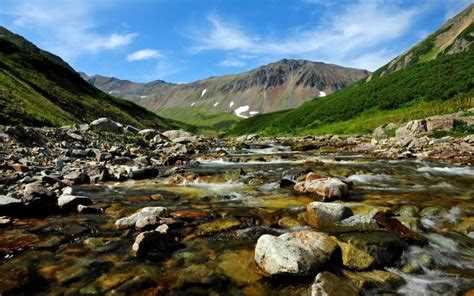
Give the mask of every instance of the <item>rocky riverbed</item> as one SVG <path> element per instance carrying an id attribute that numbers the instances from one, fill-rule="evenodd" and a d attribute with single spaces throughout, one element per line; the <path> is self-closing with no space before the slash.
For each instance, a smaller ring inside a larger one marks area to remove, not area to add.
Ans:
<path id="1" fill-rule="evenodd" d="M 472 295 L 474 287 L 474 140 L 472 135 L 433 137 L 425 121 L 397 127 L 396 137 L 390 137 L 391 127 L 382 127 L 372 136 L 344 136 L 262 138 L 251 136 L 236 138 L 199 137 L 183 131 L 140 130 L 105 119 L 100 119 L 90 124 L 60 128 L 0 127 L 0 252 L 1 260 L 0 295 L 133 295 Z"/>

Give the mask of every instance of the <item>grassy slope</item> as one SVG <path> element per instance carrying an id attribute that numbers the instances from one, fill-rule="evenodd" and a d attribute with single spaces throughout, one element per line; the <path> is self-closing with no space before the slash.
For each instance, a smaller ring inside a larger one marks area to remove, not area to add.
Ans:
<path id="1" fill-rule="evenodd" d="M 77 122 L 89 122 L 100 117 L 108 117 L 121 122 L 130 124 L 140 127 L 150 126 L 166 128 L 176 127 L 180 125 L 170 120 L 163 119 L 133 103 L 112 97 L 92 87 L 59 58 L 37 48 L 19 36 L 15 35 L 3 30 L 0 35 L 0 124 L 19 124 L 57 126 Z"/>
<path id="2" fill-rule="evenodd" d="M 423 116 L 450 112 L 473 107 L 474 87 L 474 51 L 472 47 L 469 51 L 455 55 L 441 56 L 434 60 L 409 66 L 405 69 L 380 77 L 376 75 L 368 82 L 363 81 L 329 96 L 308 102 L 298 108 L 288 111 L 263 115 L 239 122 L 228 133 L 233 135 L 250 133 L 275 134 L 317 134 L 334 132 L 341 133 L 359 133 L 368 132 L 378 125 L 393 121 L 404 121 Z"/>
<path id="3" fill-rule="evenodd" d="M 240 121 L 240 118 L 230 113 L 218 112 L 211 112 L 202 107 L 175 107 L 173 108 L 167 108 L 158 111 L 158 114 L 163 117 L 181 121 L 192 126 L 196 127 L 197 131 L 205 133 L 210 133 L 221 130 L 224 130 L 230 127 L 239 121 Z"/>

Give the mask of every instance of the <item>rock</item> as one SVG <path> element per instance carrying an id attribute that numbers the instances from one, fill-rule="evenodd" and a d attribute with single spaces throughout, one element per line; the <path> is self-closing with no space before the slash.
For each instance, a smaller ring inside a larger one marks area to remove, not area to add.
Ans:
<path id="1" fill-rule="evenodd" d="M 124 229 L 129 228 L 134 226 L 137 228 L 143 228 L 149 226 L 156 225 L 161 217 L 167 214 L 168 210 L 164 207 L 146 207 L 127 217 L 119 219 L 115 222 L 115 226 L 120 229 Z"/>
<path id="2" fill-rule="evenodd" d="M 271 275 L 308 275 L 311 271 L 319 269 L 323 265 L 328 262 L 338 248 L 336 241 L 326 234 L 312 231 L 301 231 L 281 235 L 277 237 L 272 235 L 263 235 L 258 240 L 255 249 L 255 259 L 259 267 L 267 273 Z"/>
<path id="3" fill-rule="evenodd" d="M 359 289 L 354 286 L 349 280 L 338 277 L 332 273 L 328 272 L 320 272 L 316 277 L 314 282 L 311 287 L 311 296 L 338 296 L 342 295 L 347 296 L 359 296 Z"/>
<path id="4" fill-rule="evenodd" d="M 347 196 L 349 189 L 347 184 L 336 178 L 319 178 L 313 173 L 311 173 L 306 176 L 306 181 L 297 183 L 294 187 L 295 191 L 302 193 L 306 193 L 315 194 L 322 197 L 323 201 L 328 201 L 332 200 L 341 199 Z"/>
<path id="5" fill-rule="evenodd" d="M 182 138 L 193 138 L 193 135 L 190 133 L 183 130 L 170 130 L 163 132 L 163 135 L 169 139 L 169 140 L 174 141 L 177 139 Z"/>
<path id="6" fill-rule="evenodd" d="M 154 178 L 158 176 L 160 172 L 158 168 L 154 167 L 146 167 L 144 168 L 134 168 L 130 171 L 129 176 L 131 179 L 138 180 Z"/>
<path id="7" fill-rule="evenodd" d="M 343 266 L 353 270 L 365 270 L 370 268 L 375 262 L 375 258 L 368 253 L 354 245 L 349 243 L 339 242 L 339 245 L 341 249 Z"/>
<path id="8" fill-rule="evenodd" d="M 241 223 L 240 221 L 234 218 L 222 218 L 224 219 L 220 219 L 205 223 L 199 225 L 195 233 L 199 236 L 206 236 L 215 234 L 220 232 L 229 230 L 237 228 Z"/>
<path id="9" fill-rule="evenodd" d="M 397 129 L 395 133 L 397 139 L 410 139 L 415 137 L 423 133 L 427 132 L 427 125 L 426 120 L 415 120 L 409 122 Z"/>
<path id="10" fill-rule="evenodd" d="M 81 204 L 80 203 L 77 207 L 77 212 L 81 214 L 103 214 L 104 212 L 105 211 L 101 208 L 96 208 L 88 206 Z"/>
<path id="11" fill-rule="evenodd" d="M 380 270 L 376 270 L 365 272 L 354 272 L 343 270 L 343 275 L 349 279 L 357 288 L 365 290 L 373 288 L 386 289 L 391 288 L 395 288 L 403 284 L 404 282 L 403 278 L 393 273 L 385 271 Z"/>
<path id="12" fill-rule="evenodd" d="M 335 232 L 351 232 L 372 231 L 379 230 L 381 229 L 373 218 L 375 213 L 370 213 L 363 215 L 354 215 L 345 219 L 335 223 L 333 230 Z"/>
<path id="13" fill-rule="evenodd" d="M 124 126 L 124 132 L 129 133 L 135 134 L 139 132 L 140 130 L 133 126 L 129 125 L 128 124 L 125 128 Z"/>
<path id="14" fill-rule="evenodd" d="M 453 129 L 456 117 L 457 117 L 456 114 L 451 114 L 447 115 L 444 115 L 434 116 L 426 118 L 426 128 L 428 132 L 439 131 L 449 131 Z"/>
<path id="15" fill-rule="evenodd" d="M 334 203 L 318 202 L 312 202 L 307 205 L 306 212 L 306 220 L 308 224 L 314 227 L 318 230 L 327 230 L 333 228 L 335 223 L 340 221 L 353 215 L 353 213 L 351 209 L 341 204 Z"/>
<path id="16" fill-rule="evenodd" d="M 416 217 L 419 211 L 420 211 L 418 207 L 413 205 L 403 205 L 405 206 L 401 206 L 395 213 L 397 215 L 403 217 Z"/>
<path id="17" fill-rule="evenodd" d="M 77 209 L 79 205 L 88 205 L 92 204 L 92 200 L 89 198 L 84 196 L 66 195 L 61 195 L 58 199 L 57 203 L 60 208 L 64 210 L 75 210 Z"/>
<path id="18" fill-rule="evenodd" d="M 79 134 L 73 132 L 73 131 L 69 131 L 66 133 L 71 139 L 79 141 L 83 141 L 84 139 L 84 137 Z"/>
<path id="19" fill-rule="evenodd" d="M 284 217 L 278 220 L 278 225 L 282 228 L 288 229 L 305 226 L 297 219 L 290 217 Z"/>
<path id="20" fill-rule="evenodd" d="M 266 226 L 253 226 L 247 228 L 230 231 L 222 232 L 212 237 L 216 240 L 227 241 L 237 241 L 242 242 L 255 243 L 261 236 L 265 234 L 276 235 L 280 235 L 284 233 L 284 231 Z"/>
<path id="21" fill-rule="evenodd" d="M 118 238 L 113 238 L 95 237 L 91 237 L 84 240 L 84 245 L 96 252 L 109 252 L 114 250 L 120 247 L 121 246 L 120 239 Z"/>
<path id="22" fill-rule="evenodd" d="M 23 196 L 22 200 L 25 202 L 31 201 L 36 198 L 41 198 L 47 196 L 49 196 L 54 193 L 50 192 L 45 186 L 43 186 L 41 182 L 33 182 L 35 183 L 30 183 L 25 185 L 23 191 Z"/>
<path id="23" fill-rule="evenodd" d="M 407 243 L 400 239 L 396 234 L 380 231 L 374 231 L 372 232 L 359 232 L 345 233 L 338 236 L 339 241 L 344 242 L 361 251 L 368 254 L 375 259 L 372 264 L 369 265 L 372 267 L 384 267 L 393 265 L 401 256 L 404 250 L 408 247 Z"/>
<path id="24" fill-rule="evenodd" d="M 64 176 L 64 182 L 70 185 L 78 185 L 90 183 L 90 178 L 86 173 L 79 171 L 73 171 Z"/>
<path id="25" fill-rule="evenodd" d="M 153 138 L 160 133 L 157 130 L 153 129 L 143 129 L 138 132 L 138 134 L 142 136 L 147 140 L 149 140 Z"/>
<path id="26" fill-rule="evenodd" d="M 168 233 L 163 233 L 159 231 L 147 231 L 139 234 L 136 238 L 134 243 L 132 247 L 133 254 L 138 257 L 148 257 L 156 259 L 162 259 L 175 250 L 179 249 L 182 246 L 177 242 L 177 238 L 173 236 Z"/>
<path id="27" fill-rule="evenodd" d="M 0 196 L 0 215 L 5 215 L 9 216 L 12 215 L 16 216 L 22 213 L 24 205 L 23 204 L 20 200 L 13 198 L 1 195 Z"/>
<path id="28" fill-rule="evenodd" d="M 112 120 L 107 118 L 100 118 L 90 123 L 91 128 L 95 128 L 100 130 L 114 133 L 119 134 L 123 132 L 123 125 Z"/>

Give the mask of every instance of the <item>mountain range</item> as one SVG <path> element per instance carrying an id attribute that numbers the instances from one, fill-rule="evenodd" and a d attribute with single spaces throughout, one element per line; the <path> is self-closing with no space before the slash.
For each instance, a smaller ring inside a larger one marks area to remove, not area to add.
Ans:
<path id="1" fill-rule="evenodd" d="M 344 88 L 358 80 L 366 78 L 370 73 L 367 71 L 318 62 L 303 60 L 292 60 L 284 59 L 241 74 L 215 77 L 184 84 L 173 84 L 159 80 L 147 83 L 138 83 L 100 75 L 88 76 L 82 72 L 83 77 L 94 86 L 112 95 L 127 99 L 137 103 L 155 112 L 162 112 L 168 109 L 189 108 L 231 113 L 241 117 L 248 117 L 256 114 L 282 110 L 296 107 L 309 99 L 316 97 L 322 97 Z"/>

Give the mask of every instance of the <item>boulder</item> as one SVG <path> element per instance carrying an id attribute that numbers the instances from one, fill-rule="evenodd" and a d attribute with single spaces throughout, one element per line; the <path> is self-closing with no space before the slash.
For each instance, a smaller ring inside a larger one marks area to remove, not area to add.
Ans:
<path id="1" fill-rule="evenodd" d="M 181 244 L 177 241 L 177 237 L 171 234 L 167 230 L 159 229 L 161 230 L 148 231 L 138 234 L 136 238 L 132 247 L 132 251 L 135 256 L 140 257 L 144 257 L 156 259 L 164 259 L 167 255 L 180 248 Z"/>
<path id="2" fill-rule="evenodd" d="M 160 133 L 157 130 L 153 129 L 143 129 L 138 132 L 138 134 L 142 136 L 147 140 L 149 140 L 153 138 Z"/>
<path id="3" fill-rule="evenodd" d="M 146 207 L 133 214 L 127 217 L 119 219 L 115 222 L 115 226 L 120 229 L 124 229 L 129 228 L 134 226 L 140 229 L 151 225 L 155 225 L 159 222 L 159 218 L 167 214 L 168 210 L 164 207 Z"/>
<path id="4" fill-rule="evenodd" d="M 320 272 L 316 277 L 314 282 L 311 287 L 311 296 L 338 296 L 342 295 L 347 296 L 358 296 L 360 291 L 349 280 L 342 278 L 338 277 L 332 273 L 328 272 Z"/>
<path id="5" fill-rule="evenodd" d="M 398 235 L 389 232 L 379 231 L 373 231 L 371 232 L 357 232 L 345 233 L 338 236 L 339 241 L 349 244 L 353 248 L 357 248 L 358 250 L 357 254 L 363 254 L 360 252 L 364 252 L 374 258 L 374 261 L 368 266 L 375 267 L 384 267 L 393 265 L 400 257 L 405 249 L 408 247 L 408 244 L 401 239 Z M 361 266 L 353 266 L 357 268 Z"/>
<path id="6" fill-rule="evenodd" d="M 163 135 L 169 139 L 169 140 L 174 141 L 177 139 L 182 138 L 193 138 L 194 136 L 190 133 L 186 131 L 182 130 L 169 130 L 164 132 L 163 131 Z"/>
<path id="7" fill-rule="evenodd" d="M 305 182 L 298 182 L 294 187 L 294 191 L 301 193 L 306 193 L 313 194 L 317 195 L 321 197 L 323 201 L 328 201 L 332 200 L 341 199 L 348 195 L 349 189 L 348 185 L 339 179 L 335 178 L 319 178 L 313 173 L 311 173 L 306 176 Z"/>
<path id="8" fill-rule="evenodd" d="M 351 209 L 341 204 L 334 203 L 320 202 L 312 202 L 307 205 L 306 212 L 306 220 L 308 224 L 314 227 L 318 230 L 326 231 L 333 228 L 336 222 L 338 222 L 353 215 L 353 213 Z"/>
<path id="9" fill-rule="evenodd" d="M 15 216 L 20 215 L 23 209 L 23 204 L 20 200 L 6 196 L 0 195 L 0 215 Z"/>
<path id="10" fill-rule="evenodd" d="M 426 120 L 414 120 L 409 122 L 397 129 L 395 133 L 397 139 L 410 139 L 415 137 L 426 132 L 427 132 L 427 124 Z"/>
<path id="11" fill-rule="evenodd" d="M 326 234 L 307 230 L 297 232 L 287 233 L 277 237 L 272 235 L 262 235 L 258 240 L 255 249 L 255 258 L 257 265 L 270 275 L 297 275 L 301 276 L 310 274 L 313 271 L 318 269 L 329 261 L 338 248 L 336 241 Z"/>
<path id="12" fill-rule="evenodd" d="M 131 179 L 138 180 L 153 178 L 154 178 L 158 176 L 160 172 L 158 168 L 154 167 L 147 167 L 143 168 L 134 168 L 130 171 L 129 176 Z"/>
<path id="13" fill-rule="evenodd" d="M 67 183 L 69 185 L 78 185 L 90 183 L 90 177 L 86 173 L 79 171 L 73 171 L 67 174 L 63 177 L 66 184 Z"/>
<path id="14" fill-rule="evenodd" d="M 362 215 L 354 215 L 335 223 L 335 224 L 332 230 L 339 233 L 342 232 L 357 232 L 370 231 L 381 230 L 374 218 L 375 213 L 369 213 Z"/>
<path id="15" fill-rule="evenodd" d="M 103 214 L 104 212 L 105 211 L 101 208 L 97 208 L 81 204 L 80 203 L 77 207 L 77 212 L 81 214 Z"/>
<path id="16" fill-rule="evenodd" d="M 76 210 L 80 204 L 85 206 L 90 205 L 92 204 L 92 200 L 89 198 L 85 196 L 69 195 L 61 195 L 58 199 L 57 203 L 60 208 L 64 210 Z"/>
<path id="17" fill-rule="evenodd" d="M 426 128 L 428 132 L 439 131 L 449 131 L 453 129 L 456 118 L 456 114 L 450 114 L 448 115 L 444 115 L 434 116 L 426 118 Z"/>
<path id="18" fill-rule="evenodd" d="M 123 125 L 108 118 L 100 118 L 90 123 L 90 127 L 97 129 L 118 134 L 123 133 Z"/>

